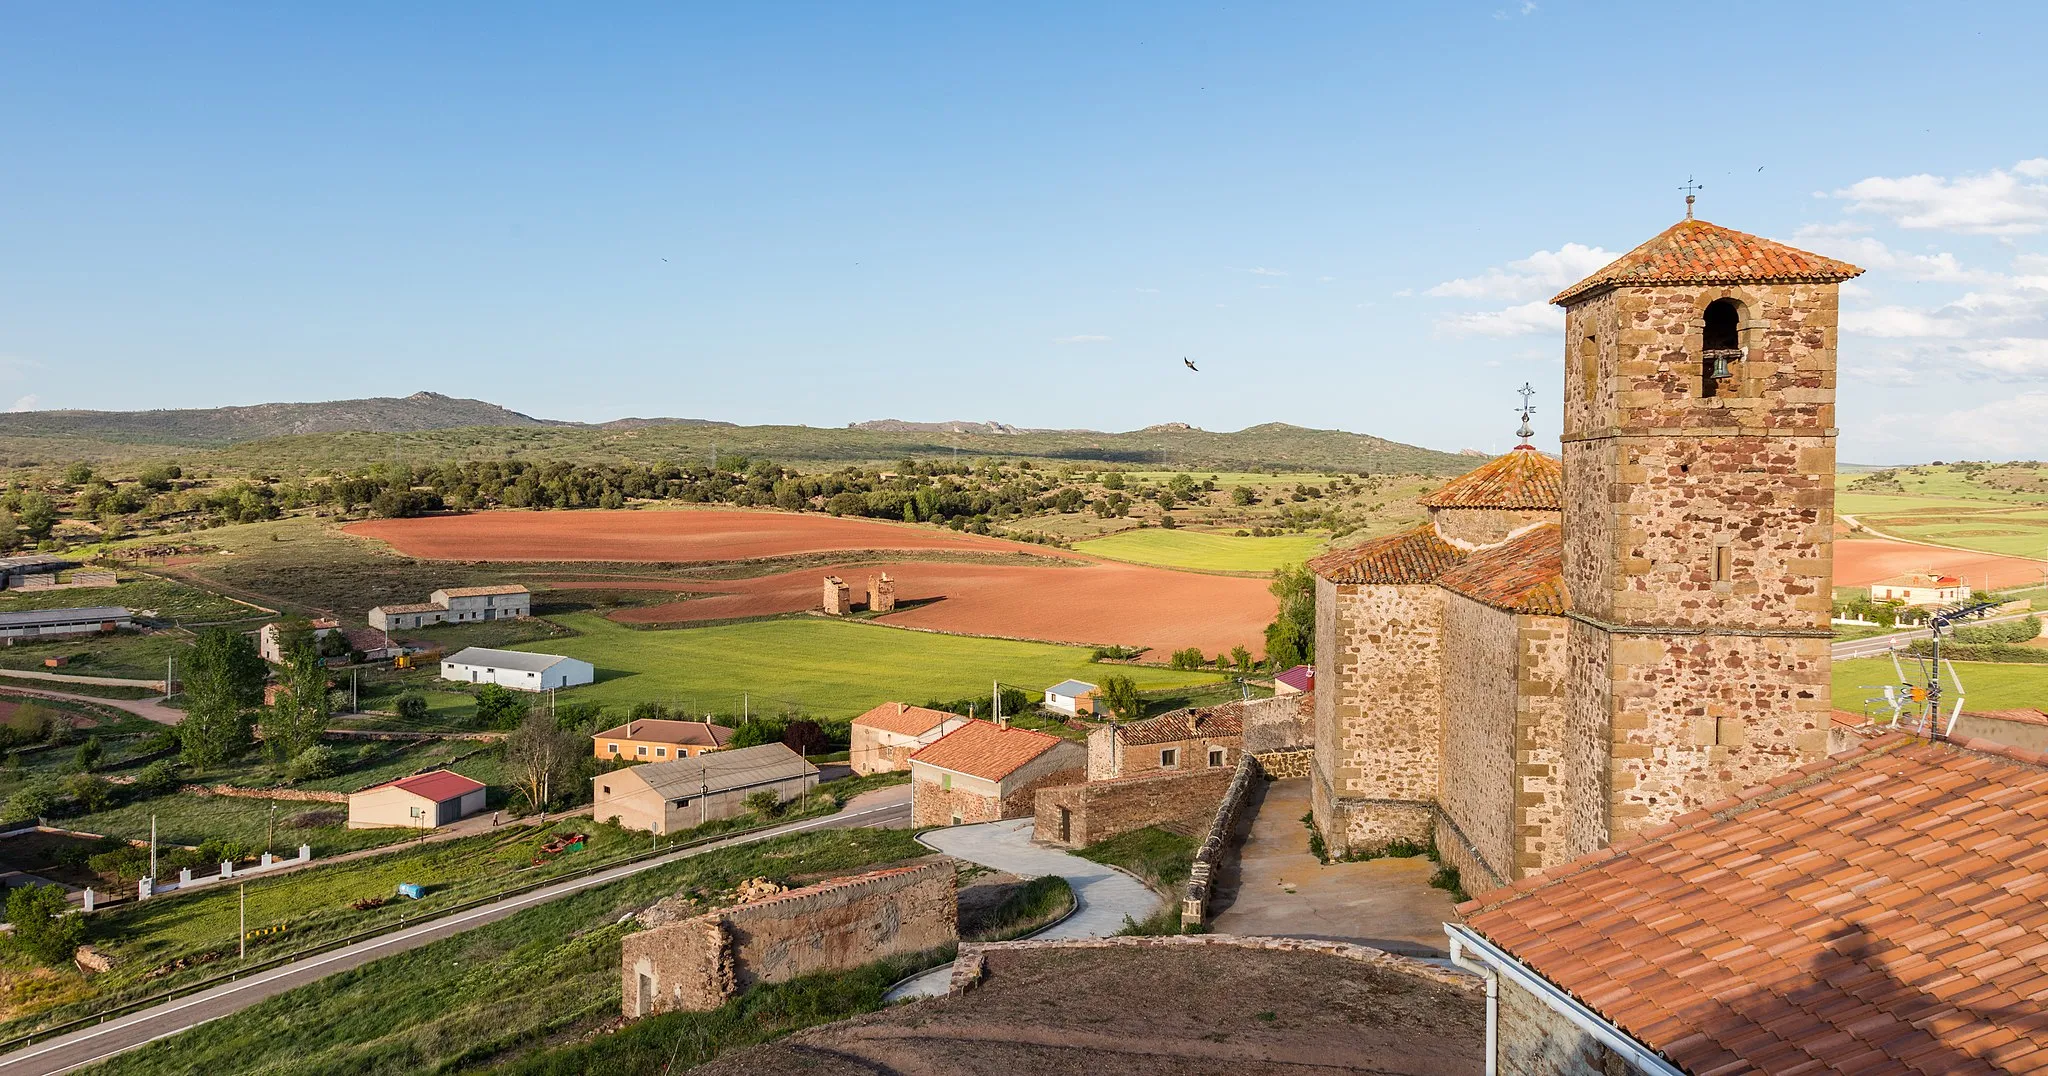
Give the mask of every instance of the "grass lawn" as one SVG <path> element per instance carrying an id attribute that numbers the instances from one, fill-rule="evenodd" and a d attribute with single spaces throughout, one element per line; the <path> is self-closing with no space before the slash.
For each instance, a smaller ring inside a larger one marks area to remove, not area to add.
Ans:
<path id="1" fill-rule="evenodd" d="M 190 650 L 191 637 L 181 632 L 119 632 L 108 635 L 85 636 L 20 643 L 0 649 L 0 667 L 58 672 L 63 674 L 161 681 L 165 675 L 167 658 L 183 659 Z M 61 668 L 47 670 L 43 663 L 48 658 L 64 658 L 68 664 Z M 70 688 L 52 684 L 51 689 L 66 690 Z"/>
<path id="2" fill-rule="evenodd" d="M 1089 650 L 1070 646 L 939 634 L 805 617 L 665 630 L 634 630 L 591 614 L 568 614 L 557 619 L 580 635 L 517 648 L 581 657 L 597 667 L 597 683 L 564 691 L 562 699 L 622 705 L 643 701 L 661 701 L 690 713 L 738 714 L 746 691 L 756 711 L 793 707 L 822 716 L 856 716 L 880 702 L 962 698 L 985 692 L 992 680 L 1023 686 L 1048 685 L 1070 677 L 1097 680 L 1109 673 L 1089 660 Z M 1145 667 L 1118 667 L 1143 689 L 1212 682 L 1216 676 Z"/>
<path id="3" fill-rule="evenodd" d="M 2048 708 L 2048 665 L 1959 662 L 1953 664 L 1965 687 L 1967 709 Z M 1861 713 L 1865 699 L 1881 695 L 1880 689 L 1869 685 L 1893 684 L 1898 678 L 1888 657 L 1836 661 L 1833 666 L 1833 695 L 1836 708 Z M 1918 676 L 1917 662 L 1901 659 L 1909 676 Z M 1952 694 L 1953 686 L 1944 679 L 1944 691 Z"/>
<path id="4" fill-rule="evenodd" d="M 1947 468 L 1918 468 L 1898 473 L 1903 492 L 1890 491 L 1860 492 L 1851 485 L 1838 494 L 1838 511 L 1852 515 L 1869 528 L 1898 537 L 2015 556 L 2048 559 L 2048 499 L 2037 493 L 2020 492 L 1969 481 Z"/>
<path id="5" fill-rule="evenodd" d="M 620 938 L 631 929 L 621 918 L 677 891 L 694 890 L 716 901 L 745 878 L 837 875 L 925 854 L 906 831 L 881 829 L 816 830 L 694 857 L 522 911 L 506 919 L 319 981 L 108 1062 L 100 1071 L 112 1074 L 276 1072 L 354 1074 L 414 1073 L 491 1067 L 553 1040 L 581 1040 L 618 1016 Z M 690 1060 L 702 1060 L 721 1038 L 684 1034 L 648 1052 L 664 1059 L 684 1047 Z M 803 1023 L 774 1024 L 765 1011 L 755 1020 L 736 1021 L 740 1028 L 771 1034 Z M 861 996 L 871 1008 L 895 971 L 874 974 Z M 547 1071 L 630 1071 L 593 1060 Z M 844 1015 L 839 1005 L 824 1005 L 822 1020 Z"/>
<path id="6" fill-rule="evenodd" d="M 164 579 L 122 573 L 124 581 L 113 587 L 40 591 L 28 590 L 0 590 L 0 612 L 5 612 L 88 606 L 121 606 L 154 613 L 161 618 L 185 625 L 268 618 L 266 613 L 200 589 Z"/>
<path id="7" fill-rule="evenodd" d="M 1243 537 L 1211 532 L 1150 527 L 1125 531 L 1073 544 L 1076 551 L 1109 558 L 1167 567 L 1219 571 L 1268 572 L 1286 565 L 1300 563 L 1328 546 L 1328 535 L 1306 534 L 1269 537 Z"/>

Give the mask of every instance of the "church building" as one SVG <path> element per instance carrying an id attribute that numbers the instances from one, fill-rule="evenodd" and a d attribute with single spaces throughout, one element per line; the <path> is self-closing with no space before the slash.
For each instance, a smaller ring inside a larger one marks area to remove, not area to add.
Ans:
<path id="1" fill-rule="evenodd" d="M 1402 841 L 1432 842 L 1474 894 L 1568 860 L 1825 756 L 1828 744 L 1838 286 L 1860 268 L 1696 219 L 1687 218 L 1555 297 L 1566 313 L 1563 462 L 1523 445 L 1425 496 L 1427 524 L 1317 558 L 1314 822 L 1333 855 Z"/>

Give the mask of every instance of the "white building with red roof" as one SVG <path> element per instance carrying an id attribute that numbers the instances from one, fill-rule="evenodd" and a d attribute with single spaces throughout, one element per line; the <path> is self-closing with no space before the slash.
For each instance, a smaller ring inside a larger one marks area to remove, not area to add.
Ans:
<path id="1" fill-rule="evenodd" d="M 1032 816 L 1035 811 L 1035 792 L 1041 787 L 1082 782 L 1086 776 L 1087 751 L 1083 744 L 1053 735 L 982 720 L 970 720 L 909 757 L 913 792 L 913 826 L 961 825 Z"/>
<path id="2" fill-rule="evenodd" d="M 1959 578 L 1934 572 L 1921 572 L 1901 575 L 1878 581 L 1869 588 L 1872 601 L 1888 601 L 1910 606 L 1940 606 L 1958 603 L 1968 599 L 1973 591 Z"/>
<path id="3" fill-rule="evenodd" d="M 485 805 L 487 785 L 445 769 L 441 769 L 381 784 L 351 794 L 348 799 L 349 814 L 347 824 L 349 828 L 409 828 L 430 829 L 449 824 L 482 810 Z"/>

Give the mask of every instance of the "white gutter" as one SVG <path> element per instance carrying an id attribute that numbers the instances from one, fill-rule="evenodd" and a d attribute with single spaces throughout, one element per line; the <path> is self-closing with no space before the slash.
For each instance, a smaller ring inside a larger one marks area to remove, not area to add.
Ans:
<path id="1" fill-rule="evenodd" d="M 1444 924 L 1450 940 L 1450 959 L 1454 966 L 1481 976 L 1486 982 L 1486 1018 L 1487 1022 L 1485 1076 L 1497 1076 L 1498 1040 L 1498 974 L 1484 961 L 1473 961 L 1465 956 L 1463 938 L 1448 924 Z"/>
<path id="2" fill-rule="evenodd" d="M 1452 960 L 1458 966 L 1485 976 L 1489 982 L 1488 1027 L 1488 1075 L 1494 1075 L 1498 1044 L 1496 989 L 1499 976 L 1503 975 L 1588 1034 L 1599 1040 L 1635 1069 L 1653 1076 L 1687 1076 L 1686 1072 L 1624 1032 L 1466 926 L 1446 923 L 1444 927 L 1450 940 Z M 1463 954 L 1468 948 L 1486 966 L 1483 971 Z"/>

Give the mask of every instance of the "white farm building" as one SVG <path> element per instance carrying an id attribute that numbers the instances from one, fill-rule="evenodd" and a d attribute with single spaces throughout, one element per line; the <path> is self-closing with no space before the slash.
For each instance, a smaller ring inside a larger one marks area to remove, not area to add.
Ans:
<path id="1" fill-rule="evenodd" d="M 516 690 L 539 691 L 592 683 L 595 669 L 590 663 L 565 656 L 475 647 L 470 647 L 444 658 L 441 664 L 441 679 L 467 683 L 493 683 Z"/>

